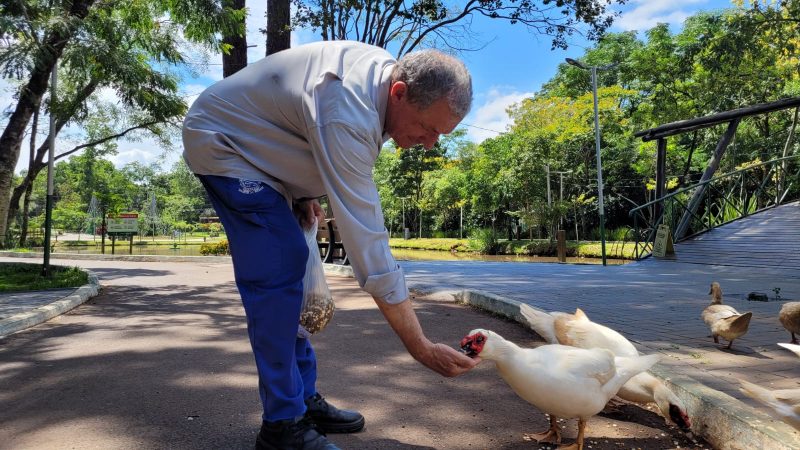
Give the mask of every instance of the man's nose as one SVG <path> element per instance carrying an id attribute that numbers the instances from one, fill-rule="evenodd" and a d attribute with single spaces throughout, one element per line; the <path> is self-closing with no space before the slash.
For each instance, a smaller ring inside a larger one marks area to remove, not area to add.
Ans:
<path id="1" fill-rule="evenodd" d="M 435 145 L 438 141 L 439 136 L 440 135 L 436 134 L 435 135 L 431 135 L 425 136 L 423 141 L 423 145 L 425 149 L 429 150 L 435 146 Z"/>

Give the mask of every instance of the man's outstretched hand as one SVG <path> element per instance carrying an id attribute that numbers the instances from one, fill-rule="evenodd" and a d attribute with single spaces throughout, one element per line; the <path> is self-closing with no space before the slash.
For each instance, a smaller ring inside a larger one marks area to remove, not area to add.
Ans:
<path id="1" fill-rule="evenodd" d="M 460 352 L 444 344 L 438 343 L 434 344 L 432 342 L 430 348 L 419 356 L 415 356 L 423 365 L 440 374 L 447 377 L 455 377 L 467 372 L 476 366 L 481 360 L 479 357 L 471 358 Z"/>

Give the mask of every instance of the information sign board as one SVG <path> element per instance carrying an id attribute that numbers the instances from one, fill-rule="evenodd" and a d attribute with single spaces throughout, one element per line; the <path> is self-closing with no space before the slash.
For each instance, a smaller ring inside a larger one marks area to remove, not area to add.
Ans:
<path id="1" fill-rule="evenodd" d="M 124 213 L 122 214 L 108 214 L 106 223 L 107 235 L 126 236 L 138 234 L 138 214 L 134 213 Z"/>

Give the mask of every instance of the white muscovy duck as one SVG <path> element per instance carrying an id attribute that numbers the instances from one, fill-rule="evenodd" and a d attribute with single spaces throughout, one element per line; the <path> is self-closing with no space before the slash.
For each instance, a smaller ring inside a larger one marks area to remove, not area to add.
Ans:
<path id="1" fill-rule="evenodd" d="M 800 345 L 795 344 L 783 343 L 778 343 L 778 345 L 786 349 L 791 351 L 797 355 L 799 358 L 800 356 Z"/>
<path id="2" fill-rule="evenodd" d="M 745 394 L 769 408 L 771 414 L 775 417 L 800 430 L 800 389 L 789 389 L 769 390 L 755 384 L 740 379 L 741 386 L 740 390 Z M 800 356 L 800 345 L 780 343 L 777 344 L 791 351 Z"/>
<path id="3" fill-rule="evenodd" d="M 632 343 L 617 331 L 591 321 L 579 307 L 574 314 L 559 312 L 548 313 L 521 303 L 520 311 L 530 327 L 549 343 L 567 345 L 586 349 L 603 348 L 612 351 L 616 356 L 627 357 L 639 356 L 639 352 Z M 647 372 L 643 372 L 634 376 L 620 388 L 617 396 L 625 400 L 638 403 L 655 403 L 666 420 L 676 425 L 683 431 L 690 431 L 691 421 L 683 402 L 660 380 Z"/>
<path id="4" fill-rule="evenodd" d="M 500 375 L 519 396 L 550 416 L 550 429 L 535 436 L 539 442 L 561 442 L 560 429 L 556 418 L 579 418 L 576 443 L 564 449 L 583 449 L 584 431 L 587 419 L 601 411 L 609 400 L 629 378 L 648 369 L 661 358 L 657 355 L 629 357 L 614 357 L 613 353 L 604 349 L 584 349 L 561 345 L 545 345 L 532 349 L 521 348 L 492 331 L 476 328 L 461 340 L 460 347 L 469 356 L 494 361 Z"/>

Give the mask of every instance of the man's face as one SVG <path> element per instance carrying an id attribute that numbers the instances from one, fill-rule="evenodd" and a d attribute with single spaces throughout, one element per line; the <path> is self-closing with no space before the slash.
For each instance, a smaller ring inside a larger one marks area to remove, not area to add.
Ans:
<path id="1" fill-rule="evenodd" d="M 461 120 L 451 113 L 446 99 L 441 99 L 433 103 L 427 108 L 421 110 L 407 101 L 406 86 L 404 82 L 395 82 L 390 89 L 390 94 L 385 127 L 387 132 L 400 147 L 408 148 L 421 144 L 427 149 L 433 148 L 441 134 L 450 134 Z"/>

